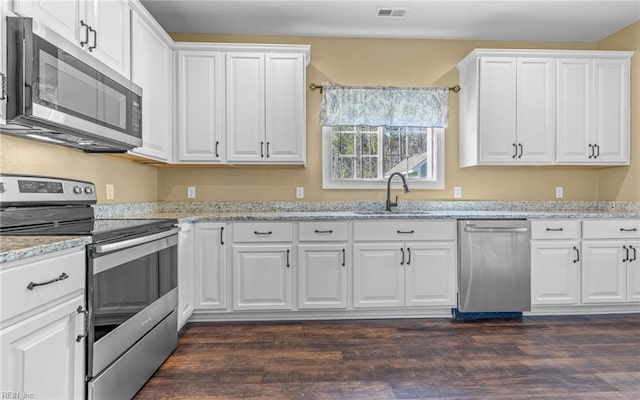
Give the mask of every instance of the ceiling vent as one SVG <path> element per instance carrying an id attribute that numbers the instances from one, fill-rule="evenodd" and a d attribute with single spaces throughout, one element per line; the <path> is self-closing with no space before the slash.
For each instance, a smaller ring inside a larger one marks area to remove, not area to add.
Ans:
<path id="1" fill-rule="evenodd" d="M 377 9 L 377 17 L 384 18 L 394 18 L 401 19 L 406 18 L 406 15 L 408 11 L 408 9 L 395 8 L 379 7 Z"/>

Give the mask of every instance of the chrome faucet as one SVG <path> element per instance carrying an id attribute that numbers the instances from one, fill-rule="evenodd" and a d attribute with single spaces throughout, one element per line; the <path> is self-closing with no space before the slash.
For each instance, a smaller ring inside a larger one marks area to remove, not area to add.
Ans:
<path id="1" fill-rule="evenodd" d="M 390 197 L 390 189 L 391 181 L 394 176 L 398 176 L 402 179 L 404 191 L 406 193 L 410 192 L 409 191 L 404 175 L 403 175 L 399 172 L 395 172 L 389 176 L 387 184 L 387 188 L 386 205 L 385 210 L 390 212 L 392 207 L 396 207 L 398 204 L 398 196 L 396 196 L 395 202 L 391 202 Z"/>

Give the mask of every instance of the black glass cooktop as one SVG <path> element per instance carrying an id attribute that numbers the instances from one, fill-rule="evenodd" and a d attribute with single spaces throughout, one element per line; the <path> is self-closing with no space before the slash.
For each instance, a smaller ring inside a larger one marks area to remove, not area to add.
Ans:
<path id="1" fill-rule="evenodd" d="M 3 229 L 1 234 L 8 235 L 33 235 L 56 236 L 92 236 L 94 244 L 95 243 L 145 234 L 168 229 L 177 224 L 177 219 L 91 219 L 78 221 L 48 223 L 25 227 L 16 227 L 9 229 Z"/>

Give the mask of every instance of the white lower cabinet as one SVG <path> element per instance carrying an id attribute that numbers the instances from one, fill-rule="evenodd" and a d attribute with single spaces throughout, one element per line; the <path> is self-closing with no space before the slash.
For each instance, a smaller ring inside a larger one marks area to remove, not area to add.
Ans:
<path id="1" fill-rule="evenodd" d="M 399 307 L 404 305 L 404 271 L 401 254 L 404 250 L 404 244 L 388 243 L 377 243 L 375 244 L 354 244 L 354 285 L 353 302 L 354 308 L 371 307 Z"/>
<path id="2" fill-rule="evenodd" d="M 627 259 L 626 242 L 622 241 L 583 241 L 583 249 L 584 257 L 582 271 L 582 299 L 583 303 L 617 303 L 627 301 Z"/>
<path id="3" fill-rule="evenodd" d="M 640 246 L 640 219 L 612 219 L 608 220 L 583 220 L 583 238 L 582 247 L 584 255 L 582 265 L 582 303 L 627 303 L 640 301 L 640 285 L 638 253 Z"/>
<path id="4" fill-rule="evenodd" d="M 223 310 L 227 309 L 227 268 L 226 245 L 226 223 L 195 223 L 195 249 L 194 253 L 195 257 L 195 310 Z"/>
<path id="5" fill-rule="evenodd" d="M 84 294 L 74 298 L 0 331 L 2 377 L 0 383 L 3 393 L 19 393 L 22 398 L 47 399 L 84 399 L 84 368 L 85 344 L 84 340 L 75 341 L 78 336 L 84 333 L 83 316 L 76 310 L 84 308 Z"/>
<path id="6" fill-rule="evenodd" d="M 420 306 L 454 306 L 456 301 L 456 266 L 455 222 L 442 220 L 436 221 L 374 221 L 354 223 L 353 268 L 353 308 Z M 405 237 L 416 241 L 404 241 Z M 368 243 L 357 243 L 365 239 Z"/>
<path id="7" fill-rule="evenodd" d="M 377 243 L 375 244 L 354 244 L 354 308 L 367 307 L 437 306 L 455 306 L 456 294 L 456 248 L 454 243 Z"/>
<path id="8" fill-rule="evenodd" d="M 194 252 L 194 229 L 191 223 L 180 224 L 181 231 L 178 236 L 178 286 L 179 290 L 178 301 L 178 329 L 180 329 L 187 321 L 194 311 L 194 298 L 195 275 Z"/>
<path id="9" fill-rule="evenodd" d="M 263 245 L 233 245 L 233 270 L 234 310 L 289 310 L 292 306 L 291 293 L 292 245 L 261 244 Z"/>
<path id="10" fill-rule="evenodd" d="M 579 255 L 580 243 L 576 241 L 559 242 L 549 241 L 532 241 L 531 250 L 531 305 L 556 304 L 579 304 L 580 259 Z"/>
<path id="11" fill-rule="evenodd" d="M 233 310 L 292 310 L 292 273 L 294 257 L 293 248 L 293 224 L 289 222 L 241 222 L 233 224 Z"/>
<path id="12" fill-rule="evenodd" d="M 347 243 L 339 243 L 335 244 L 306 244 L 298 246 L 298 309 L 347 309 L 347 272 L 348 268 L 347 257 Z"/>
<path id="13" fill-rule="evenodd" d="M 570 305 L 580 304 L 580 297 L 579 293 L 581 262 L 580 237 L 580 220 L 533 220 L 531 224 L 531 305 Z"/>
<path id="14" fill-rule="evenodd" d="M 0 264 L 0 355 L 0 385 L 3 395 L 15 395 L 10 398 L 58 399 L 84 399 L 85 323 L 85 255 L 84 246 L 48 254 Z"/>
<path id="15" fill-rule="evenodd" d="M 456 304 L 456 243 L 427 243 L 425 244 L 407 244 L 408 259 L 405 265 L 405 306 L 451 306 Z"/>

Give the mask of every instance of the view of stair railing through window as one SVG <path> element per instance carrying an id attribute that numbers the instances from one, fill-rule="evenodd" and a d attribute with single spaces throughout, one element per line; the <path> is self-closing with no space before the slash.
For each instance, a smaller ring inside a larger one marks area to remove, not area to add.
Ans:
<path id="1" fill-rule="evenodd" d="M 392 173 L 399 172 L 410 180 L 431 181 L 435 180 L 435 168 L 434 137 L 432 128 L 407 127 L 336 126 L 332 128 L 331 175 L 331 180 L 386 180 Z"/>

